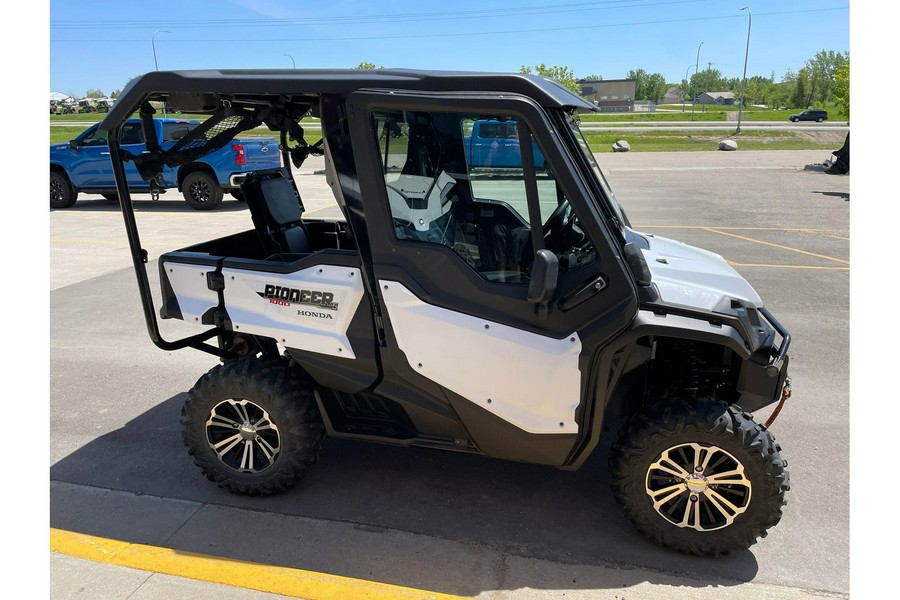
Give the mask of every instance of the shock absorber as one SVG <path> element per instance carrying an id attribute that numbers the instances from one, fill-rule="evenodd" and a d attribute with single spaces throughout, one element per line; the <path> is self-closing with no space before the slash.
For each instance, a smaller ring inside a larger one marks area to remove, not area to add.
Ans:
<path id="1" fill-rule="evenodd" d="M 697 344 L 693 341 L 686 341 L 680 344 L 680 349 L 682 353 L 682 367 L 681 394 L 686 397 L 696 397 L 699 389 L 699 363 L 697 353 Z"/>

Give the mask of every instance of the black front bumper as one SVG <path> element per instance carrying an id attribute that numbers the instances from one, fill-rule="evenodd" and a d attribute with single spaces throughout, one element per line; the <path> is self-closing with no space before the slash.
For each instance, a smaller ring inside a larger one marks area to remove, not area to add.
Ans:
<path id="1" fill-rule="evenodd" d="M 751 360 L 745 360 L 742 365 L 737 387 L 739 394 L 738 403 L 743 410 L 752 412 L 781 400 L 783 391 L 788 374 L 789 357 L 788 352 L 791 341 L 791 336 L 787 331 L 772 315 L 766 308 L 759 308 L 759 312 L 778 334 L 782 338 L 779 346 L 774 349 L 767 363 L 760 364 Z"/>

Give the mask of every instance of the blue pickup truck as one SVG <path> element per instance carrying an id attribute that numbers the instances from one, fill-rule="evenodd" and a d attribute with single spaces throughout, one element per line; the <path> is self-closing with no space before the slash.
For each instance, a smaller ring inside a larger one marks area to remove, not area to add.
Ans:
<path id="1" fill-rule="evenodd" d="M 188 164 L 181 165 L 177 168 L 164 167 L 161 184 L 164 189 L 177 189 L 192 208 L 200 210 L 213 210 L 221 204 L 226 190 L 242 201 L 239 187 L 241 178 L 249 171 L 281 167 L 281 160 L 277 141 L 273 139 L 244 138 L 232 140 L 229 144 Z M 118 201 L 106 134 L 98 128 L 99 124 L 90 127 L 74 139 L 65 144 L 58 144 L 50 146 L 50 208 L 68 208 L 75 204 L 79 192 L 100 194 L 111 201 Z M 158 142 L 163 149 L 170 148 L 190 131 L 199 126 L 200 120 L 164 118 L 153 120 Z M 124 149 L 136 155 L 146 149 L 140 119 L 130 119 L 123 125 L 120 142 Z M 133 161 L 125 163 L 129 189 L 137 192 L 151 193 L 150 182 L 141 178 Z"/>
<path id="2" fill-rule="evenodd" d="M 474 120 L 471 125 L 471 134 L 465 137 L 465 149 L 469 166 L 474 168 L 487 169 L 514 169 L 523 167 L 518 134 L 517 122 L 510 120 Z M 541 170 L 544 166 L 544 158 L 537 144 L 533 141 L 534 166 Z"/>

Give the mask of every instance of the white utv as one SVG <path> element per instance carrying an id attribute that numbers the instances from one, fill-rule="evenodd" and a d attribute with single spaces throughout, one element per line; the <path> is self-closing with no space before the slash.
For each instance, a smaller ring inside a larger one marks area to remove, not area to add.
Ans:
<path id="1" fill-rule="evenodd" d="M 657 543 L 688 554 L 717 555 L 748 547 L 780 521 L 789 483 L 786 463 L 768 427 L 755 422 L 750 413 L 778 402 L 771 422 L 791 392 L 787 375 L 790 335 L 766 309 L 753 288 L 717 254 L 633 230 L 579 130 L 575 113 L 596 108 L 550 79 L 527 75 L 406 71 L 220 71 L 151 72 L 132 81 L 103 120 L 150 337 L 162 349 L 196 348 L 221 359 L 190 391 L 182 412 L 183 436 L 190 455 L 210 480 L 234 492 L 259 496 L 282 492 L 296 483 L 317 459 L 327 436 L 408 446 L 426 446 L 576 470 L 586 461 L 611 423 L 624 421 L 610 454 L 612 492 L 639 530 Z M 245 231 L 168 252 L 158 260 L 161 294 L 159 317 L 206 325 L 201 333 L 163 340 L 123 167 L 131 160 L 145 179 L 223 146 L 235 135 L 261 125 L 279 133 L 284 168 L 252 172 L 241 186 L 252 222 Z M 136 110 L 149 129 L 154 112 L 151 102 L 210 117 L 175 146 L 134 155 L 117 144 L 119 129 Z M 330 221 L 304 218 L 302 197 L 289 170 L 311 155 L 325 156 L 326 178 L 344 218 Z M 482 153 L 475 168 L 466 142 L 476 122 L 505 123 L 504 156 Z M 321 120 L 321 141 L 308 144 L 300 120 L 311 115 Z"/>

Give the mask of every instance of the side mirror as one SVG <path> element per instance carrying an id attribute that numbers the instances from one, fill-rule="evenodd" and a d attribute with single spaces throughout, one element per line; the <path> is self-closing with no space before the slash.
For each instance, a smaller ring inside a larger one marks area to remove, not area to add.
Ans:
<path id="1" fill-rule="evenodd" d="M 79 142 L 75 139 L 73 139 L 68 142 L 69 147 L 74 151 L 77 151 L 79 147 Z"/>
<path id="2" fill-rule="evenodd" d="M 543 320 L 549 316 L 549 303 L 556 290 L 558 279 L 559 262 L 557 256 L 549 250 L 541 249 L 536 252 L 528 289 L 528 301 L 535 304 L 538 318 Z"/>

